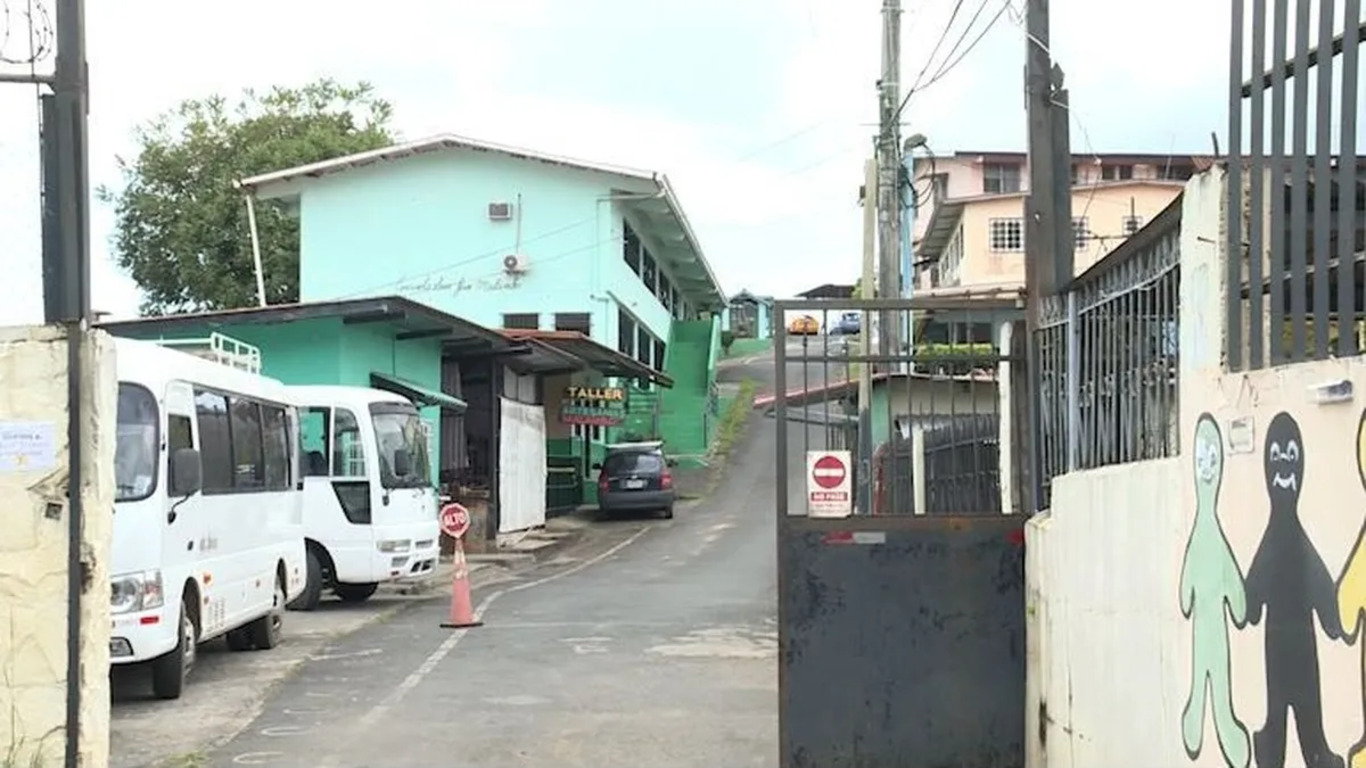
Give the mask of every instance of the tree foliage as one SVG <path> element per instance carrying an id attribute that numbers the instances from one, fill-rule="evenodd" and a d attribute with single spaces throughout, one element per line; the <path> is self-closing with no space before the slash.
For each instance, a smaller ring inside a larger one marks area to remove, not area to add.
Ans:
<path id="1" fill-rule="evenodd" d="M 117 262 L 144 290 L 143 313 L 149 315 L 234 308 L 257 304 L 256 281 L 245 198 L 234 182 L 248 177 L 382 147 L 394 143 L 388 127 L 393 109 L 364 82 L 351 87 L 325 79 L 297 88 L 276 87 L 263 94 L 247 89 L 234 105 L 220 96 L 186 101 L 137 129 L 138 155 L 131 163 L 118 159 L 124 182 L 121 190 L 99 189 L 99 198 L 115 206 L 116 224 L 111 244 Z M 272 304 L 299 300 L 299 233 L 297 220 L 278 203 L 257 202 L 256 213 L 267 299 Z"/>

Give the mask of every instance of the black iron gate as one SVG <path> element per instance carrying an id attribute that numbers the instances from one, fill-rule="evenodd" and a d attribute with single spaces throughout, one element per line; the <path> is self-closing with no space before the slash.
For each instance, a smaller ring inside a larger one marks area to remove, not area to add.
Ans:
<path id="1" fill-rule="evenodd" d="M 789 337 L 780 322 L 775 344 L 778 398 L 772 414 L 777 418 L 780 742 L 782 767 L 954 766 L 958 768 L 1022 768 L 1024 738 L 1024 669 L 1023 516 L 1000 513 L 1020 463 L 1001 443 L 999 414 L 1023 368 L 1012 354 L 998 355 L 994 341 L 1021 319 L 1020 296 L 1004 295 L 888 301 L 776 302 L 778 318 L 810 313 L 825 328 L 844 311 L 863 311 L 862 329 L 869 329 L 875 313 L 916 339 L 909 351 L 879 350 L 875 340 Z M 814 512 L 831 515 L 843 492 L 842 475 L 850 476 L 850 516 L 807 514 L 814 489 Z M 983 493 L 952 493 L 976 481 L 991 489 Z"/>

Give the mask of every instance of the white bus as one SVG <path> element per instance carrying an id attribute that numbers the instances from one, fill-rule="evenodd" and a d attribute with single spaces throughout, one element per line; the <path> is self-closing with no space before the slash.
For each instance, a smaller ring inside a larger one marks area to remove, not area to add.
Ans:
<path id="1" fill-rule="evenodd" d="M 439 550 L 438 498 L 431 469 L 428 433 L 416 407 L 403 396 L 377 389 L 341 386 L 289 386 L 289 396 L 299 412 L 304 494 L 304 513 L 307 554 L 307 584 L 298 598 L 289 605 L 295 610 L 313 610 L 326 589 L 348 603 L 363 601 L 373 595 L 381 582 L 427 577 L 435 568 Z"/>
<path id="2" fill-rule="evenodd" d="M 298 419 L 281 382 L 259 376 L 259 352 L 215 334 L 207 345 L 209 359 L 150 342 L 116 339 L 117 399 L 116 495 L 111 558 L 111 662 L 117 665 L 150 662 L 154 694 L 165 699 L 179 698 L 199 643 L 224 634 L 232 650 L 270 649 L 279 643 L 285 606 L 304 588 L 303 496 L 297 448 Z"/>

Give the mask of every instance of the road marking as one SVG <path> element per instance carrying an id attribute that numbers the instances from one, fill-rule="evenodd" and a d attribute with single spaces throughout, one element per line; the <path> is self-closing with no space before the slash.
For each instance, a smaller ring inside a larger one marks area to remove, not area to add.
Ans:
<path id="1" fill-rule="evenodd" d="M 332 660 L 354 658 L 369 656 L 383 653 L 383 649 L 376 649 L 369 649 L 357 652 L 337 654 L 328 654 L 316 655 L 309 657 L 309 661 L 317 661 Z"/>
<path id="2" fill-rule="evenodd" d="M 240 754 L 233 758 L 232 763 L 242 765 L 264 765 L 278 757 L 285 757 L 285 753 L 281 752 L 269 751 L 271 752 L 253 752 Z"/>
<path id="3" fill-rule="evenodd" d="M 283 726 L 274 726 L 265 728 L 260 731 L 261 735 L 272 737 L 297 735 L 306 731 L 306 727 L 285 725 Z"/>
<path id="4" fill-rule="evenodd" d="M 459 643 L 468 632 L 469 628 L 455 630 L 392 692 L 367 712 L 360 720 L 356 732 L 364 732 L 401 701 L 404 696 L 421 682 Z M 491 605 L 503 595 L 544 585 L 572 575 L 609 558 L 635 542 L 655 527 L 648 525 L 630 537 L 596 556 L 568 569 L 534 581 L 501 589 L 486 596 L 476 608 L 472 616 L 476 621 L 480 620 Z"/>

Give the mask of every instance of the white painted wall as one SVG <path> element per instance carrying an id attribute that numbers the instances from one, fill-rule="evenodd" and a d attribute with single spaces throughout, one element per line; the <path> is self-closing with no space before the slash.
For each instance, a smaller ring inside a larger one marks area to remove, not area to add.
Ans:
<path id="1" fill-rule="evenodd" d="M 52 466 L 30 461 L 21 469 L 7 451 L 0 451 L 0 614 L 0 762 L 13 748 L 16 766 L 60 765 L 64 748 L 67 629 L 67 511 L 65 506 L 67 475 L 67 348 L 62 331 L 45 327 L 0 329 L 0 433 L 21 421 L 53 434 L 55 452 Z M 110 701 L 108 676 L 109 610 L 107 558 L 112 525 L 113 465 L 116 400 L 113 344 L 105 333 L 86 335 L 83 442 L 89 449 L 82 469 L 84 521 L 82 548 L 90 580 L 82 601 L 80 761 L 85 766 L 108 766 Z M 0 434 L 0 446 L 10 443 Z"/>
<path id="2" fill-rule="evenodd" d="M 1052 511 L 1035 517 L 1027 527 L 1027 627 L 1030 679 L 1027 688 L 1027 765 L 1033 768 L 1114 768 L 1147 766 L 1173 768 L 1187 764 L 1179 731 L 1187 664 L 1176 601 L 1183 523 L 1179 498 L 1156 504 L 1153 488 L 1173 488 L 1185 478 L 1177 458 L 1072 473 L 1054 480 Z M 1044 739 L 1040 741 L 1039 717 L 1045 717 Z"/>

